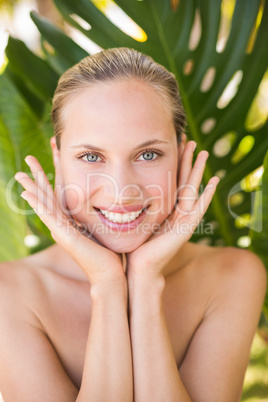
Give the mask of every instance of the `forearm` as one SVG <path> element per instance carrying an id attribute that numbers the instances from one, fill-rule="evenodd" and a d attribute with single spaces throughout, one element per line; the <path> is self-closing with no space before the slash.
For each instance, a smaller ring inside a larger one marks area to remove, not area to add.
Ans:
<path id="1" fill-rule="evenodd" d="M 127 310 L 127 293 L 126 284 L 116 283 L 102 284 L 94 285 L 91 290 L 92 304 L 92 313 L 85 358 L 82 383 L 77 402 L 89 401 L 106 402 L 112 401 L 127 402 L 133 400 L 133 390 L 131 350 Z"/>
<path id="2" fill-rule="evenodd" d="M 162 401 L 164 400 L 186 402 L 191 400 L 180 378 L 175 359 L 164 315 L 162 298 L 163 296 L 165 281 L 161 275 L 153 279 L 140 276 L 133 277 L 128 277 L 129 289 L 129 302 L 130 324 L 132 351 L 134 382 L 134 390 L 135 402 L 146 401 L 144 400 Z"/>

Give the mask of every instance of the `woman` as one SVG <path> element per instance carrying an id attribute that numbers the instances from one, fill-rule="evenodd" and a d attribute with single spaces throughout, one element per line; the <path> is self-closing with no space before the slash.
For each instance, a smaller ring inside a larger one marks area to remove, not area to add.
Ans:
<path id="1" fill-rule="evenodd" d="M 1 318 L 0 347 L 1 361 L 0 386 L 5 401 L 151 401 L 239 401 L 251 344 L 257 326 L 266 287 L 266 274 L 261 262 L 252 252 L 230 248 L 216 248 L 189 243 L 191 236 L 210 203 L 218 182 L 218 177 L 212 177 L 199 199 L 197 197 L 208 153 L 201 150 L 192 168 L 194 141 L 185 142 L 184 116 L 174 76 L 150 58 L 134 50 L 121 48 L 108 50 L 86 58 L 63 75 L 54 96 L 52 113 L 55 135 L 51 140 L 56 176 L 55 192 L 51 187 L 38 161 L 32 155 L 25 158 L 35 179 L 22 172 L 15 175 L 25 190 L 22 194 L 51 231 L 56 244 L 41 252 L 18 261 L 1 264 Z"/>

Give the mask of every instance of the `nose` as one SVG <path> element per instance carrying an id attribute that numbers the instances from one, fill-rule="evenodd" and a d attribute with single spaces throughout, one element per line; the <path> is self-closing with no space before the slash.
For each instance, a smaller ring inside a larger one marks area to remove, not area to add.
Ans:
<path id="1" fill-rule="evenodd" d="M 120 204 L 131 203 L 143 200 L 143 193 L 142 188 L 136 173 L 130 166 L 124 166 L 120 163 L 110 168 L 110 172 L 111 178 L 110 183 L 106 181 L 103 187 L 104 193 L 107 198 L 111 198 L 111 195 L 115 196 L 116 202 Z M 111 192 L 111 186 L 112 185 L 113 189 Z"/>

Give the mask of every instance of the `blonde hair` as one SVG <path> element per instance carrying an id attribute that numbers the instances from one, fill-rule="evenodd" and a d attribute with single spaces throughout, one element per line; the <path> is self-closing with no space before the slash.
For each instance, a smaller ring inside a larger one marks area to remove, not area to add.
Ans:
<path id="1" fill-rule="evenodd" d="M 151 57 L 144 54 L 133 49 L 121 47 L 105 50 L 85 58 L 65 72 L 60 79 L 53 98 L 51 115 L 56 139 L 57 147 L 60 148 L 60 140 L 63 127 L 61 112 L 64 107 L 74 94 L 81 92 L 87 87 L 99 82 L 106 82 L 121 79 L 128 79 L 137 78 L 152 86 L 162 98 L 164 102 L 168 105 L 174 124 L 178 143 L 180 143 L 181 137 L 185 127 L 185 115 L 179 94 L 178 85 L 174 75 L 161 65 L 155 62 Z"/>

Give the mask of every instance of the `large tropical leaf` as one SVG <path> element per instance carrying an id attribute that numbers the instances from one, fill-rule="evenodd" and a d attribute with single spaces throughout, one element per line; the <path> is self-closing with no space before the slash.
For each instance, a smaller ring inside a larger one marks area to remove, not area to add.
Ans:
<path id="1" fill-rule="evenodd" d="M 251 250 L 255 252 L 262 260 L 266 267 L 268 272 L 268 255 L 267 251 L 268 237 L 268 153 L 267 151 L 264 161 L 264 171 L 262 176 L 260 189 L 257 193 L 254 204 L 254 215 L 253 213 L 254 226 L 259 229 L 258 231 L 254 230 L 251 230 Z M 268 294 L 267 292 L 264 306 L 267 317 L 268 317 Z"/>
<path id="2" fill-rule="evenodd" d="M 52 174 L 52 162 L 51 153 L 49 147 L 49 139 L 52 134 L 52 130 L 51 123 L 41 123 L 30 108 L 6 74 L 0 76 L 0 159 L 0 186 L 1 218 L 0 233 L 1 245 L 0 260 L 7 260 L 21 257 L 27 254 L 28 250 L 24 244 L 24 240 L 26 233 L 26 219 L 29 225 L 37 230 L 38 234 L 42 233 L 50 237 L 48 230 L 37 217 L 30 208 L 27 209 L 26 203 L 20 199 L 19 194 L 24 189 L 15 182 L 14 176 L 17 171 L 30 171 L 23 159 L 29 154 L 37 156 L 44 167 L 46 172 Z"/>
<path id="3" fill-rule="evenodd" d="M 6 49 L 6 53 L 13 70 L 17 72 L 17 74 L 23 78 L 30 88 L 37 96 L 41 96 L 43 99 L 48 101 L 52 98 L 58 78 L 58 76 L 46 62 L 30 51 L 22 41 L 10 37 L 8 45 Z"/>
<path id="4" fill-rule="evenodd" d="M 241 180 L 248 174 L 261 165 L 268 146 L 267 123 L 252 131 L 246 127 L 245 122 L 253 100 L 267 67 L 268 54 L 266 48 L 268 36 L 268 6 L 266 1 L 237 0 L 232 20 L 230 33 L 224 50 L 216 51 L 221 17 L 222 0 L 182 0 L 178 1 L 148 0 L 116 0 L 117 5 L 145 31 L 148 40 L 140 42 L 132 38 L 115 25 L 98 9 L 94 3 L 89 0 L 53 0 L 66 21 L 103 48 L 126 46 L 135 48 L 150 55 L 174 73 L 178 81 L 188 121 L 188 137 L 198 141 L 198 150 L 207 149 L 210 153 L 204 178 L 206 183 L 212 175 L 219 174 L 222 178 L 204 223 L 192 238 L 197 241 L 200 237 L 209 236 L 214 244 L 236 245 L 238 238 L 248 234 L 250 224 L 237 225 L 237 216 L 252 212 L 252 194 L 242 189 Z M 33 19 L 41 33 L 44 53 L 43 60 L 30 52 L 23 43 L 11 38 L 7 47 L 12 81 L 30 105 L 33 101 L 27 91 L 32 91 L 34 96 L 43 102 L 35 114 L 41 113 L 43 119 L 58 77 L 64 70 L 87 54 L 60 30 L 44 19 L 32 14 Z M 240 77 L 236 93 L 224 106 L 222 99 L 228 85 L 234 77 Z M 241 144 L 245 138 L 255 143 L 241 154 Z M 86 21 L 90 26 L 89 30 L 79 21 Z M 20 79 L 15 79 L 16 73 Z"/>
<path id="5" fill-rule="evenodd" d="M 0 151 L 0 157 L 1 161 L 0 168 L 0 206 L 1 214 L 0 237 L 0 261 L 2 261 L 19 258 L 24 256 L 28 253 L 23 241 L 25 236 L 26 226 L 25 216 L 17 213 L 19 211 L 16 209 L 23 206 L 19 204 L 17 194 L 18 190 L 17 187 L 12 179 L 16 171 L 17 165 L 15 148 L 12 140 L 12 136 L 3 121 L 1 116 L 0 119 L 0 130 L 1 134 Z M 7 184 L 9 184 L 8 198 L 6 198 L 6 194 Z M 13 207 L 11 210 L 11 204 Z"/>
<path id="6" fill-rule="evenodd" d="M 60 74 L 88 55 L 88 53 L 74 42 L 74 41 L 58 28 L 56 27 L 50 22 L 44 18 L 38 16 L 36 13 L 32 12 L 31 16 L 34 22 L 38 28 L 42 36 L 41 39 L 42 39 L 43 49 L 45 53 L 50 65 Z M 46 49 L 46 40 L 50 45 L 49 51 Z M 51 48 L 53 45 L 53 50 L 51 53 Z"/>

